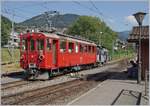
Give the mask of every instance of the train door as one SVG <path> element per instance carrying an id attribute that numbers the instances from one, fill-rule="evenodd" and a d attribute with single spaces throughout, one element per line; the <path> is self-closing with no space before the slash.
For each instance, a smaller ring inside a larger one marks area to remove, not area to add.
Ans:
<path id="1" fill-rule="evenodd" d="M 57 63 L 57 43 L 58 41 L 57 40 L 53 40 L 52 45 L 52 62 L 56 67 Z"/>

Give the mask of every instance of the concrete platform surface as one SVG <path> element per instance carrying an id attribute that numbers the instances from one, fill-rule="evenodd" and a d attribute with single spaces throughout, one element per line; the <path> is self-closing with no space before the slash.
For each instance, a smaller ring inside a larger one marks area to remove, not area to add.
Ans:
<path id="1" fill-rule="evenodd" d="M 144 98 L 138 98 L 140 97 L 140 93 L 144 94 L 144 85 L 143 81 L 140 85 L 134 80 L 114 80 L 110 79 L 101 83 L 96 87 L 92 89 L 86 93 L 77 98 L 69 103 L 67 104 L 70 105 L 135 105 L 139 103 L 143 103 L 141 104 L 146 105 L 148 104 L 148 98 L 147 100 Z M 139 99 L 141 100 L 143 101 L 139 101 Z"/>

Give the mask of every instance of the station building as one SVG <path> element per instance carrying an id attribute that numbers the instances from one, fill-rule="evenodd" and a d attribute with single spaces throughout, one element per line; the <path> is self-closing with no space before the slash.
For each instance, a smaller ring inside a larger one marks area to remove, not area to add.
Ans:
<path id="1" fill-rule="evenodd" d="M 142 70 L 141 71 L 141 76 L 143 80 L 145 77 L 145 72 L 148 71 L 149 71 L 149 26 L 142 26 L 141 31 L 141 62 L 142 62 L 141 66 Z M 130 34 L 128 38 L 128 42 L 131 43 L 135 43 L 137 48 L 137 52 L 139 49 L 139 36 L 140 32 L 138 31 L 140 31 L 138 26 L 134 26 L 131 33 Z M 139 56 L 139 51 L 138 54 Z"/>

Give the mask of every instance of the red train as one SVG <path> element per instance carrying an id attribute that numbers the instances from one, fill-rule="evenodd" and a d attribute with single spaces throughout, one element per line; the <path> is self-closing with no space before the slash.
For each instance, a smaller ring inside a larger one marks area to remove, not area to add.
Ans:
<path id="1" fill-rule="evenodd" d="M 35 77 L 38 76 L 39 72 L 48 72 L 49 76 L 50 77 L 54 71 L 67 70 L 65 69 L 72 70 L 79 70 L 86 67 L 93 66 L 96 64 L 97 46 L 96 44 L 88 40 L 83 39 L 83 38 L 62 34 L 39 32 L 28 32 L 25 34 L 21 34 L 20 37 L 20 64 L 22 68 L 26 70 L 26 73 L 27 77 L 31 77 L 31 76 Z"/>

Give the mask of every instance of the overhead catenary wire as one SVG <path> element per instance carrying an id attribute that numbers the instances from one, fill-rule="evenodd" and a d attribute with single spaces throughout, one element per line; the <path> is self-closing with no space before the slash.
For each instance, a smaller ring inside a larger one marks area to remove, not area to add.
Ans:
<path id="1" fill-rule="evenodd" d="M 90 2 L 95 9 L 99 15 L 103 17 L 102 19 L 102 23 L 104 19 L 103 19 L 104 17 L 107 21 L 107 23 L 111 25 L 113 23 L 109 20 L 113 20 L 114 22 L 114 19 L 113 18 L 109 16 L 104 14 L 105 13 L 100 12 L 100 11 L 96 6 L 93 1 L 90 0 Z"/>
<path id="2" fill-rule="evenodd" d="M 11 9 L 11 12 L 10 9 L 8 9 L 4 8 L 2 11 L 2 15 L 3 13 L 6 14 L 14 16 L 13 15 L 16 17 L 22 18 L 26 17 L 27 18 L 31 18 L 27 16 L 22 14 L 20 15 L 16 14 L 14 9 Z"/>
<path id="3" fill-rule="evenodd" d="M 113 24 L 111 23 L 114 23 L 116 20 L 115 20 L 110 16 L 107 15 L 100 11 L 97 7 L 93 2 L 93 1 L 90 0 L 90 2 L 94 8 L 94 9 L 84 5 L 77 1 L 73 1 L 73 3 L 80 5 L 80 6 L 89 10 L 97 14 L 101 17 L 101 20 L 103 23 L 104 19 L 108 21 L 106 22 L 111 25 Z M 122 22 L 118 20 L 117 21 L 117 23 L 123 24 L 124 26 L 123 22 Z M 115 21 L 113 22 L 111 21 Z M 125 24 L 125 26 L 126 26 L 126 25 Z"/>
<path id="4" fill-rule="evenodd" d="M 103 17 L 102 19 L 103 13 L 102 14 L 99 10 L 91 0 L 90 1 L 90 2 L 95 9 L 96 9 L 98 14 L 100 15 L 102 21 L 103 23 Z"/>
<path id="5" fill-rule="evenodd" d="M 84 5 L 77 1 L 73 1 L 74 3 L 80 5 L 80 6 L 85 8 L 97 14 L 101 17 L 101 21 L 103 22 L 105 17 L 106 20 L 106 18 L 103 13 L 99 11 L 99 10 L 94 4 L 92 1 L 90 2 L 95 9 L 88 7 Z"/>

